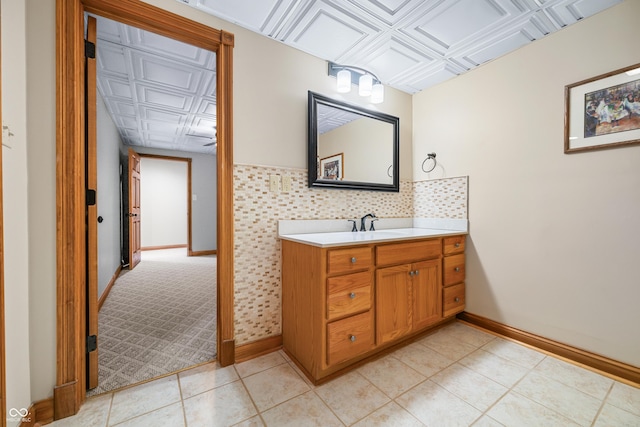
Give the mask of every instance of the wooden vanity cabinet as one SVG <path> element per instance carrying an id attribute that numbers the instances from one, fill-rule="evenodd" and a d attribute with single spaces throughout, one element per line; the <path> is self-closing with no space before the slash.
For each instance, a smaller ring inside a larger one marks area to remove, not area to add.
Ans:
<path id="1" fill-rule="evenodd" d="M 449 317 L 463 311 L 465 306 L 465 284 L 464 282 L 466 274 L 465 265 L 465 235 L 448 237 L 443 239 L 443 252 L 444 256 L 443 263 L 443 317 Z"/>
<path id="2" fill-rule="evenodd" d="M 282 239 L 282 326 L 283 348 L 312 381 L 317 382 L 408 337 L 421 332 L 464 309 L 464 235 L 399 242 L 391 242 L 324 248 Z"/>

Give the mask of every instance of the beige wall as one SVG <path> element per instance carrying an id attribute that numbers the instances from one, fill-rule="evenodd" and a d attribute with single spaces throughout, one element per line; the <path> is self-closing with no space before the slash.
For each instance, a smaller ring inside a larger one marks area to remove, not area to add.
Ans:
<path id="1" fill-rule="evenodd" d="M 55 202 L 56 198 L 55 145 L 55 0 L 26 0 L 27 23 L 27 129 L 28 137 L 27 148 L 28 158 L 27 169 L 29 209 L 27 213 L 29 229 L 29 310 L 30 335 L 31 397 L 32 402 L 51 397 L 56 378 L 56 233 Z"/>
<path id="2" fill-rule="evenodd" d="M 1 307 L 5 314 L 6 386 L 6 405 L 8 418 L 10 408 L 28 408 L 31 402 L 29 354 L 29 297 L 28 282 L 29 278 L 28 249 L 28 229 L 25 214 L 28 210 L 27 189 L 27 136 L 26 107 L 25 8 L 24 3 L 7 0 L 1 0 L 2 77 L 2 124 L 9 127 L 8 131 L 3 131 L 3 139 L 2 158 L 4 216 L 2 225 L 4 236 L 4 250 L 5 307 Z M 7 424 L 11 426 L 18 425 L 18 421 L 10 417 Z M 9 136 L 9 131 L 14 135 Z"/>
<path id="3" fill-rule="evenodd" d="M 627 1 L 622 4 L 459 77 L 414 96 L 414 177 L 417 181 L 426 175 L 419 168 L 426 153 L 434 151 L 448 176 L 469 175 L 469 202 L 470 240 L 468 248 L 467 293 L 467 311 L 537 334 L 635 365 L 640 367 L 640 341 L 638 333 L 640 322 L 640 264 L 638 260 L 640 236 L 640 146 L 570 155 L 563 154 L 564 86 L 584 79 L 639 62 L 637 39 L 637 18 L 640 14 L 640 1 Z M 602 34 L 616 34 L 613 41 Z"/>

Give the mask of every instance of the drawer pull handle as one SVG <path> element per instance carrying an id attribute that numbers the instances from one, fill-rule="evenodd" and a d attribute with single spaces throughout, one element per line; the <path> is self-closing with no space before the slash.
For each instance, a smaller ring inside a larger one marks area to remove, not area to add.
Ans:
<path id="1" fill-rule="evenodd" d="M 351 292 L 349 295 L 350 298 L 353 299 L 357 296 L 356 295 L 354 292 Z"/>
<path id="2" fill-rule="evenodd" d="M 454 246 L 456 247 L 454 248 L 459 248 L 460 247 L 460 243 L 458 242 L 456 242 Z"/>
<path id="3" fill-rule="evenodd" d="M 459 297 L 455 297 L 454 300 L 455 303 L 460 302 L 460 298 Z"/>
<path id="4" fill-rule="evenodd" d="M 460 272 L 460 267 L 456 267 L 454 268 L 455 272 Z"/>
<path id="5" fill-rule="evenodd" d="M 355 264 L 357 260 L 356 257 L 352 257 L 351 259 L 351 263 Z"/>
<path id="6" fill-rule="evenodd" d="M 351 335 L 350 334 L 349 339 L 351 342 L 355 342 L 356 341 L 356 337 L 355 335 Z"/>

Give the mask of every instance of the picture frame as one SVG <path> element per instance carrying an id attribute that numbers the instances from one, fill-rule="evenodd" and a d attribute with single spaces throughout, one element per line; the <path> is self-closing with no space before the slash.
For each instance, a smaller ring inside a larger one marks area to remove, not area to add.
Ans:
<path id="1" fill-rule="evenodd" d="M 603 74 L 565 86 L 565 123 L 564 154 L 621 147 L 640 144 L 640 63 Z"/>
<path id="2" fill-rule="evenodd" d="M 344 179 L 344 153 L 339 153 L 320 159 L 319 179 L 326 180 L 340 181 Z"/>

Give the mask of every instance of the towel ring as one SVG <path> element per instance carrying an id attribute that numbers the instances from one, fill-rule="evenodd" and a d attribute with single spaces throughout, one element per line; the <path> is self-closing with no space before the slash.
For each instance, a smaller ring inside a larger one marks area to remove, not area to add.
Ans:
<path id="1" fill-rule="evenodd" d="M 436 166 L 437 162 L 436 161 L 436 153 L 428 153 L 427 157 L 423 162 L 422 164 L 422 168 L 423 172 L 428 173 L 434 170 Z M 429 164 L 428 169 L 425 169 L 425 163 L 426 163 L 431 160 L 433 165 Z"/>

